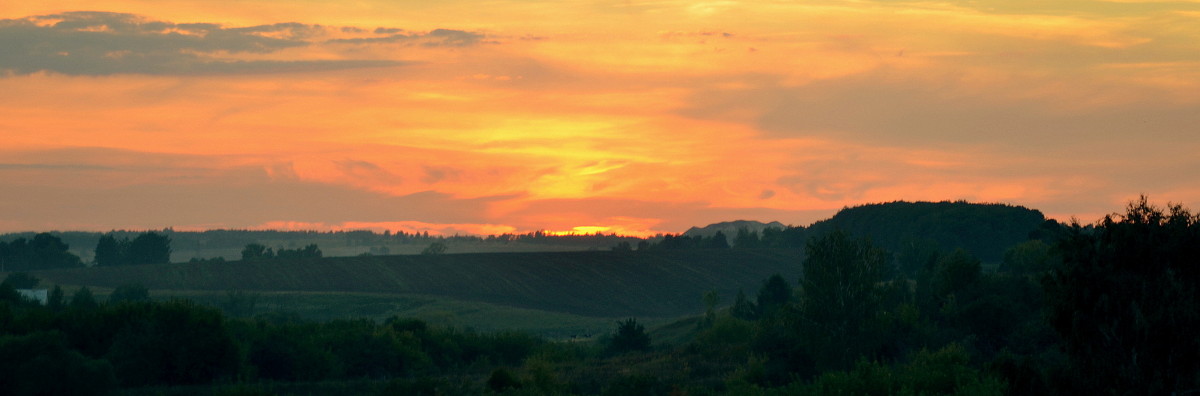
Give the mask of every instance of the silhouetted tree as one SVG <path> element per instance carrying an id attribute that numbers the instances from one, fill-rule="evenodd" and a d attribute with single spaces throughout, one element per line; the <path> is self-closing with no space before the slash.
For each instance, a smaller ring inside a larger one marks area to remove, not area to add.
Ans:
<path id="1" fill-rule="evenodd" d="M 780 274 L 775 274 L 765 280 L 757 295 L 757 313 L 761 316 L 769 316 L 779 309 L 790 302 L 794 293 L 792 288 L 784 278 Z"/>
<path id="2" fill-rule="evenodd" d="M 242 260 L 247 261 L 251 260 L 270 259 L 275 257 L 273 250 L 259 243 L 246 244 L 241 252 Z"/>
<path id="3" fill-rule="evenodd" d="M 58 311 L 64 308 L 66 304 L 65 298 L 65 294 L 63 290 L 59 285 L 55 285 L 53 289 L 50 291 L 47 302 L 47 306 L 53 311 Z"/>
<path id="4" fill-rule="evenodd" d="M 743 290 L 740 289 L 730 310 L 731 315 L 737 318 L 747 320 L 754 320 L 758 318 L 758 312 L 753 302 L 749 301 Z"/>
<path id="5" fill-rule="evenodd" d="M 95 299 L 94 295 L 89 288 L 85 286 L 77 290 L 72 297 L 69 305 L 71 309 L 80 310 L 94 310 L 99 306 Z"/>
<path id="6" fill-rule="evenodd" d="M 704 294 L 703 299 L 705 306 L 704 326 L 711 326 L 716 320 L 716 309 L 720 302 L 720 296 L 716 290 L 710 290 Z"/>
<path id="7" fill-rule="evenodd" d="M 97 266 L 115 266 L 127 264 L 129 241 L 127 238 L 118 241 L 112 234 L 107 234 L 100 237 L 95 249 L 95 255 L 93 261 Z"/>
<path id="8" fill-rule="evenodd" d="M 716 249 L 727 249 L 730 247 L 726 236 L 722 231 L 717 231 L 714 236 L 707 240 L 704 246 L 705 248 Z"/>
<path id="9" fill-rule="evenodd" d="M 115 304 L 123 302 L 143 302 L 150 301 L 149 291 L 146 287 L 139 284 L 126 284 L 117 287 L 109 296 L 108 303 L 111 304 Z"/>
<path id="10" fill-rule="evenodd" d="M 1054 265 L 1055 256 L 1051 251 L 1051 246 L 1043 241 L 1034 239 L 1014 246 L 1008 249 L 1004 255 L 1004 260 L 999 269 L 1000 272 L 1006 272 L 1019 275 L 1030 274 L 1041 274 L 1051 269 Z"/>
<path id="11" fill-rule="evenodd" d="M 635 318 L 630 318 L 626 320 L 617 322 L 617 330 L 610 342 L 609 349 L 614 352 L 641 351 L 649 349 L 651 341 L 643 325 L 637 323 Z"/>
<path id="12" fill-rule="evenodd" d="M 75 350 L 71 349 L 62 333 L 55 331 L 40 331 L 23 335 L 0 335 L 0 384 L 3 384 L 3 393 L 7 395 L 100 395 L 107 394 L 116 382 L 113 373 L 113 368 L 106 360 L 87 357 Z"/>
<path id="13" fill-rule="evenodd" d="M 804 263 L 804 277 L 801 282 L 803 294 L 803 314 L 808 323 L 814 327 L 810 330 L 815 341 L 825 351 L 815 354 L 824 359 L 829 359 L 833 367 L 845 367 L 871 347 L 860 339 L 868 330 L 880 311 L 883 294 L 879 284 L 884 278 L 887 254 L 884 250 L 876 247 L 867 239 L 854 239 L 839 230 L 809 241 L 807 248 L 808 255 Z"/>
<path id="14" fill-rule="evenodd" d="M 486 382 L 488 389 L 498 394 L 510 389 L 518 389 L 522 386 L 520 382 L 508 369 L 501 367 L 494 370 L 493 371 Z"/>
<path id="15" fill-rule="evenodd" d="M 758 248 L 760 244 L 760 239 L 758 233 L 750 230 L 744 226 L 737 229 L 737 233 L 734 239 L 734 247 L 743 249 Z"/>
<path id="16" fill-rule="evenodd" d="M 25 272 L 16 272 L 8 274 L 3 282 L 11 286 L 15 289 L 30 289 L 35 288 L 40 281 L 41 280 Z"/>
<path id="17" fill-rule="evenodd" d="M 1108 215 L 1090 232 L 1075 223 L 1059 246 L 1064 262 L 1047 276 L 1046 285 L 1050 324 L 1063 338 L 1074 366 L 1078 394 L 1179 394 L 1195 392 L 1200 386 L 1200 338 L 1195 335 L 1200 327 L 1200 218 L 1179 205 L 1170 205 L 1165 209 L 1150 205 L 1144 196 L 1128 205 L 1125 214 Z"/>
<path id="18" fill-rule="evenodd" d="M 171 249 L 170 245 L 171 241 L 169 236 L 163 235 L 153 232 L 147 232 L 140 235 L 130 242 L 128 252 L 128 260 L 130 264 L 164 264 L 170 262 Z"/>
<path id="19" fill-rule="evenodd" d="M 58 237 L 48 233 L 38 233 L 31 241 L 24 238 L 18 238 L 8 243 L 0 242 L 0 265 L 4 271 L 21 271 L 54 268 L 75 267 L 82 266 L 82 262 L 79 257 L 69 252 L 69 246 Z"/>
<path id="20" fill-rule="evenodd" d="M 439 242 L 433 242 L 420 253 L 423 255 L 440 255 L 445 253 L 448 247 L 445 243 Z"/>

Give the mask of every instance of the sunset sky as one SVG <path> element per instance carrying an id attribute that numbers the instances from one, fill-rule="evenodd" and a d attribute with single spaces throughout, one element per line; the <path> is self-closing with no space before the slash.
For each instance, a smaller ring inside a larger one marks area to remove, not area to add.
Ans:
<path id="1" fill-rule="evenodd" d="M 1073 0 L 883 1 L 605 1 L 191 0 L 5 1 L 0 14 L 0 231 L 256 228 L 396 230 L 483 234 L 540 230 L 650 234 L 745 218 L 806 226 L 846 206 L 898 200 L 964 200 L 1025 205 L 1057 218 L 1090 222 L 1139 195 L 1200 210 L 1200 1 Z"/>

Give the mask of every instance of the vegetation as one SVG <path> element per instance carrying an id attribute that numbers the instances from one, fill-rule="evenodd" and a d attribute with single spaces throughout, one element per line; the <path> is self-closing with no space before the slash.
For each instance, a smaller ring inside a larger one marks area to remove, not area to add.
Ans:
<path id="1" fill-rule="evenodd" d="M 1008 244 L 998 270 L 988 270 L 971 249 L 913 239 L 894 252 L 868 238 L 844 231 L 810 233 L 804 254 L 781 248 L 709 248 L 538 254 L 446 255 L 176 264 L 154 268 L 162 277 L 145 276 L 144 266 L 50 270 L 8 277 L 0 286 L 0 380 L 9 394 L 253 394 L 742 395 L 933 395 L 1186 394 L 1200 388 L 1200 339 L 1193 332 L 1200 323 L 1200 217 L 1177 205 L 1157 208 L 1143 199 L 1091 226 L 1033 223 L 1026 239 Z M 390 287 L 441 284 L 441 293 L 478 296 L 479 300 L 515 305 L 556 298 L 566 301 L 540 304 L 577 313 L 656 311 L 667 295 L 688 291 L 692 315 L 654 327 L 637 315 L 625 316 L 596 337 L 552 340 L 516 331 L 477 332 L 399 316 L 315 321 L 278 313 L 255 313 L 255 305 L 271 283 L 254 278 L 272 267 L 284 287 L 314 287 L 307 277 L 340 287 L 342 281 L 317 267 L 388 268 L 352 282 L 390 276 Z M 231 308 L 251 307 L 233 316 L 191 301 L 148 299 L 148 288 L 126 282 L 140 278 L 163 285 L 185 277 L 193 287 L 229 281 L 260 292 L 225 292 Z M 85 287 L 43 305 L 22 298 L 13 285 L 88 279 L 80 273 L 124 279 L 111 293 L 103 304 Z M 572 300 L 572 293 L 630 307 L 604 309 Z M 630 289 L 603 296 L 590 287 L 624 285 Z M 464 291 L 466 285 L 508 284 L 486 292 Z M 738 280 L 748 268 L 757 268 L 756 280 Z M 447 279 L 420 272 L 422 267 L 437 268 Z M 721 296 L 736 293 L 730 306 L 720 307 Z M 790 269 L 765 265 L 773 257 Z M 752 299 L 742 290 L 757 287 Z M 655 283 L 635 283 L 649 275 Z"/>
<path id="2" fill-rule="evenodd" d="M 721 250 L 649 251 L 635 254 L 607 251 L 583 252 L 496 253 L 257 260 L 220 263 L 179 263 L 162 266 L 131 266 L 39 271 L 36 276 L 58 284 L 113 288 L 130 283 L 138 283 L 152 290 L 276 292 L 341 292 L 421 295 L 607 318 L 636 317 L 671 317 L 694 314 L 704 307 L 698 296 L 713 289 L 724 295 L 732 295 L 740 288 L 756 288 L 763 278 L 777 272 L 795 280 L 800 274 L 801 251 L 793 250 L 759 250 L 744 252 Z"/>
<path id="3" fill-rule="evenodd" d="M 79 267 L 83 265 L 79 257 L 69 252 L 69 245 L 63 242 L 60 238 L 48 233 L 40 233 L 33 236 L 31 240 L 21 237 L 9 242 L 0 242 L 0 271 L 24 271 L 42 269 Z"/>

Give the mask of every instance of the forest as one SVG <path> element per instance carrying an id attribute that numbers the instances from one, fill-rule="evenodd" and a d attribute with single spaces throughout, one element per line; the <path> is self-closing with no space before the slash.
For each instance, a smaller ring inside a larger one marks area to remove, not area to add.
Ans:
<path id="1" fill-rule="evenodd" d="M 468 272 L 494 260 L 582 260 L 575 272 L 594 267 L 597 282 L 620 288 L 628 281 L 616 274 L 643 277 L 635 268 L 672 264 L 671 274 L 687 274 L 687 262 L 710 262 L 694 268 L 713 273 L 684 283 L 724 279 L 722 262 L 781 270 L 754 280 L 752 288 L 717 288 L 683 297 L 695 302 L 695 312 L 653 325 L 633 315 L 612 321 L 605 335 L 563 338 L 513 331 L 478 331 L 403 317 L 315 320 L 280 311 L 242 315 L 194 301 L 156 297 L 159 288 L 137 283 L 111 285 L 104 297 L 85 285 L 89 271 L 101 279 L 104 265 L 86 269 L 53 234 L 36 234 L 5 242 L 0 253 L 27 272 L 9 272 L 0 289 L 0 381 L 11 394 L 247 395 L 373 394 L 386 395 L 890 395 L 1189 394 L 1200 390 L 1200 227 L 1200 216 L 1179 205 L 1155 206 L 1144 197 L 1092 224 L 1059 224 L 1028 208 L 959 202 L 874 204 L 850 208 L 811 226 L 697 236 L 671 235 L 649 240 L 613 240 L 609 251 L 546 255 L 440 255 L 395 263 L 400 270 L 439 265 Z M 120 268 L 188 268 L 220 281 L 213 273 L 295 264 L 380 267 L 391 261 L 348 261 L 319 256 L 316 246 L 287 250 L 309 256 L 191 264 L 161 262 L 162 236 L 109 235 Z M 51 279 L 80 279 L 66 287 L 54 286 L 43 305 L 18 293 Z M 137 239 L 154 240 L 136 251 L 161 253 L 151 264 L 132 253 Z M 537 290 L 517 285 L 535 302 L 545 299 Z M 621 301 L 648 304 L 660 294 Z M 514 283 L 523 278 L 481 277 L 476 286 L 495 278 Z M 243 240 L 251 255 L 266 251 Z M 643 311 L 613 308 L 609 315 Z M 516 262 L 504 268 L 532 270 Z"/>

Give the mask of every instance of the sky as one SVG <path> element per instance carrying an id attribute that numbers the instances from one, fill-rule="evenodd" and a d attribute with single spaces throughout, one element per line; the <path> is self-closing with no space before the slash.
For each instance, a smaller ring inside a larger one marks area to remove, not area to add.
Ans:
<path id="1" fill-rule="evenodd" d="M 1035 208 L 1056 219 L 1091 222 L 1145 193 L 1152 202 L 1200 208 L 1200 1 L 882 0 L 747 1 L 319 0 L 67 0 L 0 3 L 0 231 L 148 229 L 360 229 L 474 234 L 547 231 L 648 235 L 739 218 L 806 226 L 848 206 L 902 200 L 998 202 Z"/>

